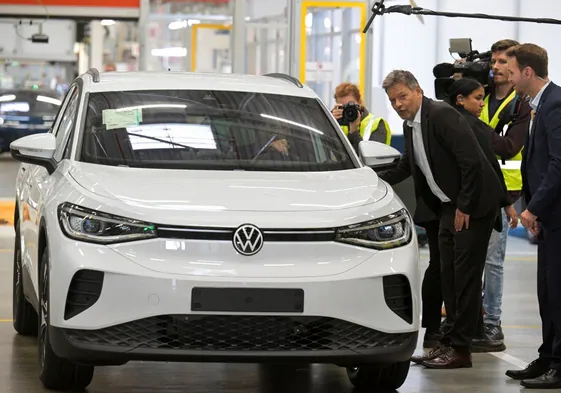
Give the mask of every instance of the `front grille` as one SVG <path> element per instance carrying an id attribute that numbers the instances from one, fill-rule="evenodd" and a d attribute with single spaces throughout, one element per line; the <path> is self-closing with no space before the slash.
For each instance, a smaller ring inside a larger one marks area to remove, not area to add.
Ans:
<path id="1" fill-rule="evenodd" d="M 99 271 L 87 270 L 81 270 L 76 272 L 71 281 L 66 301 L 64 318 L 67 320 L 79 314 L 95 304 L 100 297 L 103 285 L 104 273 Z"/>
<path id="2" fill-rule="evenodd" d="M 98 330 L 68 330 L 69 338 L 80 343 L 103 345 L 118 347 L 179 350 L 236 351 L 311 351 L 363 350 L 378 347 L 398 346 L 407 343 L 412 334 L 387 334 L 348 322 L 326 317 L 251 316 L 197 315 L 171 315 L 146 318 Z"/>
<path id="3" fill-rule="evenodd" d="M 392 275 L 383 277 L 383 283 L 385 300 L 388 307 L 409 324 L 412 324 L 413 318 L 412 293 L 408 278 L 403 275 Z"/>
<path id="4" fill-rule="evenodd" d="M 157 233 L 160 238 L 175 239 L 207 240 L 212 241 L 232 241 L 236 228 L 188 228 L 164 226 L 156 226 Z M 335 240 L 335 229 L 262 229 L 263 235 L 264 242 L 327 242 Z"/>

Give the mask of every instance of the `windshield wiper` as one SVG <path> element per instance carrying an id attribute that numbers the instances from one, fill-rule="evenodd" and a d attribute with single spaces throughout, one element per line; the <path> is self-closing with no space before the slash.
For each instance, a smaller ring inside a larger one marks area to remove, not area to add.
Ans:
<path id="1" fill-rule="evenodd" d="M 185 145 L 178 143 L 159 138 L 140 134 L 133 133 L 129 132 L 128 134 L 142 138 L 153 140 L 159 142 L 168 144 L 181 147 L 186 149 L 190 149 L 193 147 L 186 145 Z"/>
<path id="2" fill-rule="evenodd" d="M 252 162 L 256 160 L 270 145 L 274 142 L 277 137 L 277 135 L 273 135 L 269 140 L 258 152 L 252 160 Z"/>

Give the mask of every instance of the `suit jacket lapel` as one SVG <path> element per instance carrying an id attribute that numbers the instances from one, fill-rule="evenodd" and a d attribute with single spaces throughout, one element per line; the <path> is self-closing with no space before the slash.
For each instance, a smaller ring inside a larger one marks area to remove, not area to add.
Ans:
<path id="1" fill-rule="evenodd" d="M 431 101 L 427 98 L 423 96 L 423 101 L 421 111 L 421 127 L 424 147 L 425 151 L 430 167 L 432 168 L 432 161 L 430 152 L 428 127 L 430 126 L 428 119 L 430 110 Z"/>
<path id="2" fill-rule="evenodd" d="M 532 122 L 532 125 L 529 137 L 528 155 L 530 155 L 534 144 L 535 134 L 540 116 L 540 110 L 543 105 L 546 101 L 549 95 L 555 86 L 556 86 L 552 81 L 544 91 L 540 99 L 537 109 L 534 114 L 534 118 Z"/>
<path id="3" fill-rule="evenodd" d="M 412 127 L 409 127 L 405 121 L 403 124 L 404 138 L 410 155 L 410 159 L 411 173 L 414 174 L 415 172 L 415 156 L 412 131 L 413 133 Z"/>

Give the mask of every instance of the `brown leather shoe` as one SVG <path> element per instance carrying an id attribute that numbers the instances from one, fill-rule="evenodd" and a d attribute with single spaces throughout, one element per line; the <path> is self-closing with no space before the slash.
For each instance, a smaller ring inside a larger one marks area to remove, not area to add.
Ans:
<path id="1" fill-rule="evenodd" d="M 411 357 L 411 361 L 416 364 L 421 364 L 426 361 L 432 360 L 438 357 L 443 353 L 452 349 L 449 347 L 444 346 L 441 344 L 439 344 L 427 353 L 423 355 L 419 356 L 415 356 Z"/>
<path id="2" fill-rule="evenodd" d="M 472 368 L 472 363 L 471 354 L 465 354 L 457 352 L 456 350 L 451 348 L 450 350 L 442 352 L 440 355 L 433 359 L 422 362 L 425 367 L 435 369 L 444 369 L 467 368 Z"/>

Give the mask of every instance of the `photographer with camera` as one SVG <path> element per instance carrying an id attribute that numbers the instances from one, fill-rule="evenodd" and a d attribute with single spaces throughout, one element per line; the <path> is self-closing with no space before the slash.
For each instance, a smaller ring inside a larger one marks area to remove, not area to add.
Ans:
<path id="1" fill-rule="evenodd" d="M 340 125 L 343 131 L 347 136 L 353 147 L 358 152 L 359 141 L 366 140 L 371 140 L 389 145 L 391 142 L 391 131 L 387 122 L 381 117 L 375 118 L 363 105 L 360 90 L 355 84 L 349 83 L 342 83 L 336 87 L 334 97 L 337 103 L 331 112 Z"/>

